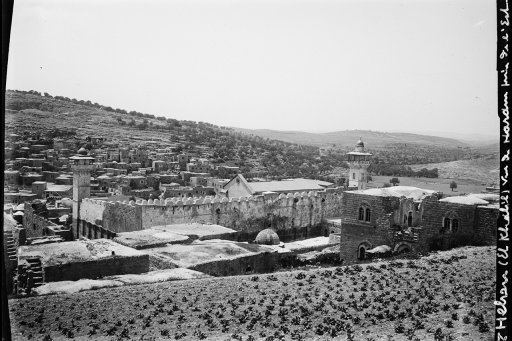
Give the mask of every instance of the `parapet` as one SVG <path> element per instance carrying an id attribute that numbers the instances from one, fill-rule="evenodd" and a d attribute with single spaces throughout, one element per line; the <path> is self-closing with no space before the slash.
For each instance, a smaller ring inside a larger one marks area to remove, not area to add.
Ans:
<path id="1" fill-rule="evenodd" d="M 120 201 L 114 202 L 110 202 L 103 200 L 91 198 L 86 198 L 82 201 L 92 204 L 103 206 L 111 205 L 128 206 L 154 206 L 152 207 L 174 206 L 209 205 L 223 205 L 246 202 L 248 203 L 255 202 L 267 203 L 271 202 L 286 201 L 291 198 L 311 198 L 325 198 L 327 194 L 341 193 L 345 190 L 342 188 L 331 188 L 320 191 L 300 192 L 284 194 L 272 194 L 230 198 L 215 196 L 196 197 L 184 198 L 150 199 L 148 200 L 139 199 L 135 201 L 131 200 Z"/>

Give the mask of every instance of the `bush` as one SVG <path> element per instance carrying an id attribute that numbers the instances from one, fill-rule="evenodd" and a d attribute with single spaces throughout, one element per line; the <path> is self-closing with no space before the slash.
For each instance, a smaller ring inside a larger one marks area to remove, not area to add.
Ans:
<path id="1" fill-rule="evenodd" d="M 484 322 L 486 321 L 481 321 L 478 326 L 479 332 L 484 333 L 489 331 L 490 329 L 487 323 Z"/>

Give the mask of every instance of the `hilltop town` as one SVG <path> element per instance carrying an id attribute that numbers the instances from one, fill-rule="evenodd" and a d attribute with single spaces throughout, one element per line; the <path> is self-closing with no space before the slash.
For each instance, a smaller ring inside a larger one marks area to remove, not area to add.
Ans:
<path id="1" fill-rule="evenodd" d="M 384 282 L 420 288 L 422 283 L 411 284 L 410 271 L 421 271 L 422 280 L 434 281 L 422 295 L 422 304 L 409 329 L 397 321 L 393 332 L 409 336 L 433 334 L 441 338 L 449 334 L 432 322 L 427 334 L 420 318 L 456 309 L 449 319 L 459 322 L 459 315 L 473 322 L 472 336 L 488 334 L 490 321 L 485 315 L 489 310 L 486 304 L 493 300 L 492 285 L 478 294 L 471 286 L 465 289 L 472 298 L 480 295 L 478 306 L 462 299 L 462 288 L 450 295 L 448 308 L 436 303 L 440 298 L 432 290 L 442 283 L 427 276 L 433 264 L 442 263 L 435 276 L 448 272 L 451 284 L 465 281 L 453 274 L 458 263 L 469 273 L 471 253 L 483 256 L 482 264 L 489 262 L 490 246 L 495 245 L 499 197 L 490 190 L 471 193 L 452 192 L 456 185 L 443 191 L 400 184 L 398 180 L 379 187 L 371 179 L 377 175 L 439 177 L 437 168 L 410 168 L 405 165 L 478 159 L 487 156 L 480 150 L 466 146 L 453 147 L 395 144 L 389 148 L 368 145 L 361 137 L 349 146 L 321 147 L 271 140 L 202 122 L 181 121 L 38 92 L 8 91 L 7 95 L 4 185 L 4 254 L 16 336 L 23 338 L 133 337 L 134 315 L 109 325 L 77 326 L 68 321 L 65 327 L 44 312 L 46 305 L 36 296 L 61 295 L 87 300 L 91 288 L 123 296 L 130 285 L 167 287 L 148 303 L 140 300 L 143 329 L 155 327 L 147 316 L 163 314 L 165 306 L 169 320 L 161 319 L 160 337 L 200 339 L 228 334 L 237 339 L 253 331 L 261 316 L 251 312 L 260 296 L 267 295 L 264 281 L 283 283 L 296 280 L 298 292 L 305 281 L 317 297 L 320 286 L 330 288 L 314 301 L 317 310 L 341 311 L 345 317 L 316 316 L 312 327 L 310 319 L 316 313 L 300 309 L 277 292 L 277 284 L 267 285 L 272 292 L 261 328 L 276 331 L 274 336 L 260 330 L 259 338 L 292 336 L 300 340 L 300 329 L 282 329 L 282 325 L 301 326 L 310 337 L 347 335 L 348 339 L 363 338 L 361 316 L 338 303 L 348 299 L 352 310 L 363 312 L 370 303 L 366 291 L 383 299 Z M 242 276 L 243 287 L 229 289 L 252 293 L 246 297 L 223 294 L 234 315 L 247 330 L 230 329 L 228 322 L 198 297 L 206 282 L 218 291 L 226 276 Z M 334 280 L 350 281 L 355 288 L 366 273 L 379 278 L 379 284 L 362 285 L 358 304 L 353 293 L 336 291 Z M 186 280 L 199 305 L 176 306 L 175 298 L 164 298 L 166 290 L 181 290 Z M 366 312 L 374 325 L 381 321 L 406 320 L 414 308 L 397 312 Z M 41 309 L 39 322 L 18 319 L 28 308 Z M 468 281 L 492 283 L 492 270 L 482 265 L 480 277 Z M 145 315 L 144 309 L 158 301 L 156 312 Z M 188 319 L 194 331 L 176 326 Z M 96 302 L 90 301 L 91 314 L 98 314 Z M 269 321 L 268 316 L 281 319 L 281 326 Z M 205 319 L 209 334 L 198 327 Z M 406 290 L 403 299 L 412 301 L 412 294 Z M 445 255 L 421 257 L 447 250 Z M 464 247 L 460 257 L 453 249 Z M 287 270 L 297 273 L 272 275 Z M 249 304 L 242 314 L 237 308 Z M 35 323 L 42 326 L 37 337 Z M 274 302 L 282 308 L 274 312 Z M 386 258 L 392 264 L 387 271 Z"/>

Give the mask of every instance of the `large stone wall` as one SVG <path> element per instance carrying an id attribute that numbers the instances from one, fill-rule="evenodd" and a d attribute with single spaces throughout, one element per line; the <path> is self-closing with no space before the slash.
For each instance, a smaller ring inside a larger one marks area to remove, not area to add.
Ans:
<path id="1" fill-rule="evenodd" d="M 307 234 L 313 235 L 322 232 L 315 229 L 326 217 L 341 216 L 342 189 L 328 189 L 324 191 L 278 195 L 274 194 L 239 198 L 191 198 L 184 200 L 180 198 L 131 202 L 120 202 L 112 203 L 94 199 L 86 199 L 82 201 L 80 214 L 81 219 L 90 223 L 102 226 L 111 231 L 118 232 L 134 231 L 149 228 L 154 226 L 195 222 L 218 224 L 232 229 L 250 234 L 256 233 L 270 225 L 284 236 L 300 235 Z"/>

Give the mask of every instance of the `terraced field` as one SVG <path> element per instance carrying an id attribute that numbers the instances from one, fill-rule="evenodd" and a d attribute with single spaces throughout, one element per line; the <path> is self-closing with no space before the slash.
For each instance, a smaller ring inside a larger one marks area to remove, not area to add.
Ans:
<path id="1" fill-rule="evenodd" d="M 9 301 L 14 340 L 100 339 L 113 340 L 124 339 L 158 340 L 162 339 L 279 340 L 321 339 L 360 340 L 493 340 L 495 282 L 495 253 L 492 247 L 466 247 L 431 255 L 417 260 L 380 261 L 359 265 L 319 269 L 304 271 L 298 270 L 273 274 L 203 279 L 103 289 L 72 294 L 15 299 Z"/>

